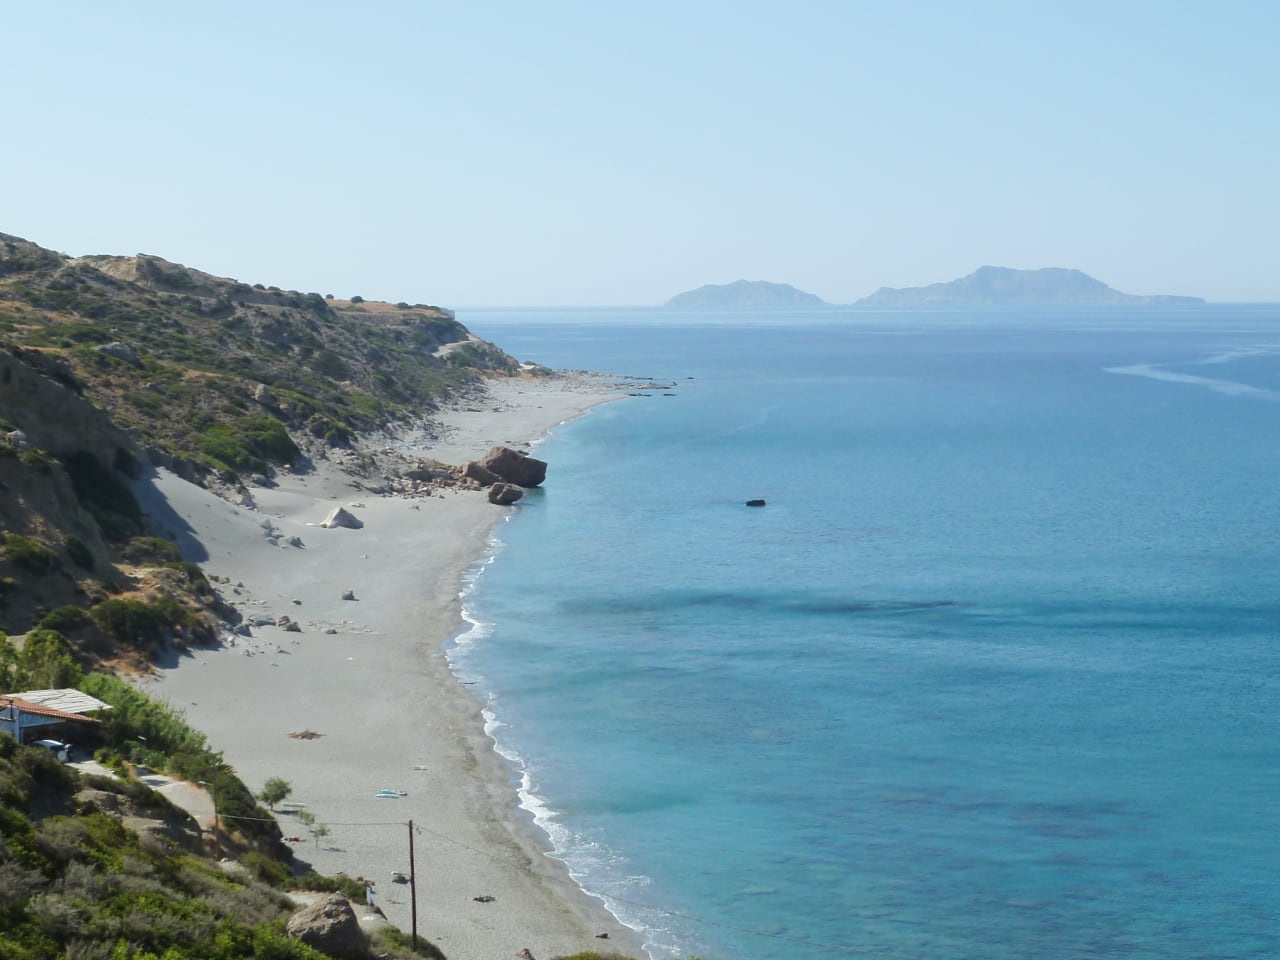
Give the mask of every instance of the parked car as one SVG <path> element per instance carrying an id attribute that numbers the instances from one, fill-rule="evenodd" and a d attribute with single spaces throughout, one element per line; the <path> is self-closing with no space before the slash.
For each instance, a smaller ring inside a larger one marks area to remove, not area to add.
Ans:
<path id="1" fill-rule="evenodd" d="M 71 745 L 54 739 L 40 739 L 33 742 L 29 745 L 41 747 L 49 751 L 59 760 L 63 762 L 69 762 L 72 749 Z"/>

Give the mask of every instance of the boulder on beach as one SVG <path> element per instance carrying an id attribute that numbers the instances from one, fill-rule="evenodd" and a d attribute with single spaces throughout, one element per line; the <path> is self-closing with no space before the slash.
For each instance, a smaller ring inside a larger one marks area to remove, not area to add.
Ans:
<path id="1" fill-rule="evenodd" d="M 522 498 L 525 489 L 517 485 L 503 482 L 496 482 L 489 487 L 488 499 L 490 503 L 503 506 L 513 504 Z"/>
<path id="2" fill-rule="evenodd" d="M 334 893 L 302 909 L 289 919 L 286 930 L 288 936 L 338 960 L 366 960 L 370 955 L 369 945 L 349 901 L 344 895 Z"/>
<path id="3" fill-rule="evenodd" d="M 478 463 L 504 481 L 528 488 L 539 486 L 546 479 L 547 463 L 510 448 L 502 446 L 495 446 Z"/>
<path id="4" fill-rule="evenodd" d="M 361 529 L 364 523 L 344 508 L 336 506 L 319 526 L 327 528 L 343 527 L 353 529 Z"/>
<path id="5" fill-rule="evenodd" d="M 497 482 L 502 479 L 477 461 L 468 461 L 457 468 L 457 477 L 461 480 L 471 480 L 483 487 Z"/>

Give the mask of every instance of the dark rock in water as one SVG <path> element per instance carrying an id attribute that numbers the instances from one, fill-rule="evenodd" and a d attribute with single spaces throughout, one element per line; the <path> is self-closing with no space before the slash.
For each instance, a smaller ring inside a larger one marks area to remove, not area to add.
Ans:
<path id="1" fill-rule="evenodd" d="M 766 505 L 766 501 L 763 499 L 753 499 L 746 501 L 746 505 L 752 507 L 762 507 Z"/>
<path id="2" fill-rule="evenodd" d="M 522 498 L 524 494 L 523 488 L 517 485 L 503 482 L 498 482 L 490 486 L 488 496 L 489 502 L 498 505 L 508 505 L 513 504 Z"/>

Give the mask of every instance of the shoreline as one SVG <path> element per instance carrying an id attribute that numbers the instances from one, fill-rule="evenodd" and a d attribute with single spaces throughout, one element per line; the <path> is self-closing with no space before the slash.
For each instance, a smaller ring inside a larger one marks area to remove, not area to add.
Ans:
<path id="1" fill-rule="evenodd" d="M 483 705 L 453 672 L 445 645 L 466 629 L 461 600 L 465 576 L 486 557 L 495 527 L 516 508 L 492 506 L 482 492 L 450 490 L 427 498 L 372 494 L 324 461 L 311 474 L 279 476 L 276 488 L 252 490 L 257 509 L 229 503 L 170 475 L 160 474 L 142 499 L 185 545 L 196 542 L 206 574 L 224 579 L 221 592 L 253 625 L 251 634 L 164 661 L 142 686 L 184 712 L 254 791 L 275 775 L 292 784 L 291 801 L 306 805 L 276 812 L 284 834 L 303 836 L 295 855 L 321 872 L 373 879 L 376 905 L 392 925 L 410 931 L 409 885 L 393 883 L 392 873 L 409 874 L 407 823 L 414 822 L 419 933 L 455 960 L 486 960 L 527 948 L 538 958 L 598 949 L 644 958 L 643 939 L 574 881 L 512 786 L 514 766 L 497 752 L 482 716 Z M 622 395 L 603 378 L 564 375 L 542 380 L 489 381 L 485 395 L 432 418 L 433 433 L 413 432 L 396 443 L 399 451 L 454 464 L 480 456 L 497 444 L 526 449 L 556 427 Z M 362 530 L 315 526 L 339 504 L 364 521 Z M 294 814 L 304 808 L 331 832 L 314 841 Z M 282 615 L 297 621 L 303 632 L 289 632 L 273 624 Z M 356 903 L 363 925 L 382 921 Z M 307 729 L 322 735 L 305 741 L 288 736 Z"/>

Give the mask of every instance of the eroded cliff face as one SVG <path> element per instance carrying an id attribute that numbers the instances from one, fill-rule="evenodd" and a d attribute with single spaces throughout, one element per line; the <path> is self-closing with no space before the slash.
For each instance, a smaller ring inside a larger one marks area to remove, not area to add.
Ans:
<path id="1" fill-rule="evenodd" d="M 24 434 L 27 443 L 55 457 L 64 457 L 79 451 L 87 451 L 107 470 L 140 461 L 141 455 L 129 435 L 115 427 L 105 413 L 78 394 L 70 367 L 41 351 L 12 348 L 0 353 L 0 417 Z"/>
<path id="2" fill-rule="evenodd" d="M 128 486 L 119 467 L 139 464 L 139 453 L 127 434 L 114 427 L 106 415 L 76 393 L 74 379 L 56 360 L 36 351 L 0 351 L 0 529 L 0 630 L 24 632 L 44 613 L 67 604 L 81 606 L 101 599 L 125 584 L 102 532 L 104 524 L 117 533 L 141 533 L 140 518 L 131 517 L 128 506 L 112 507 L 109 498 Z"/>

